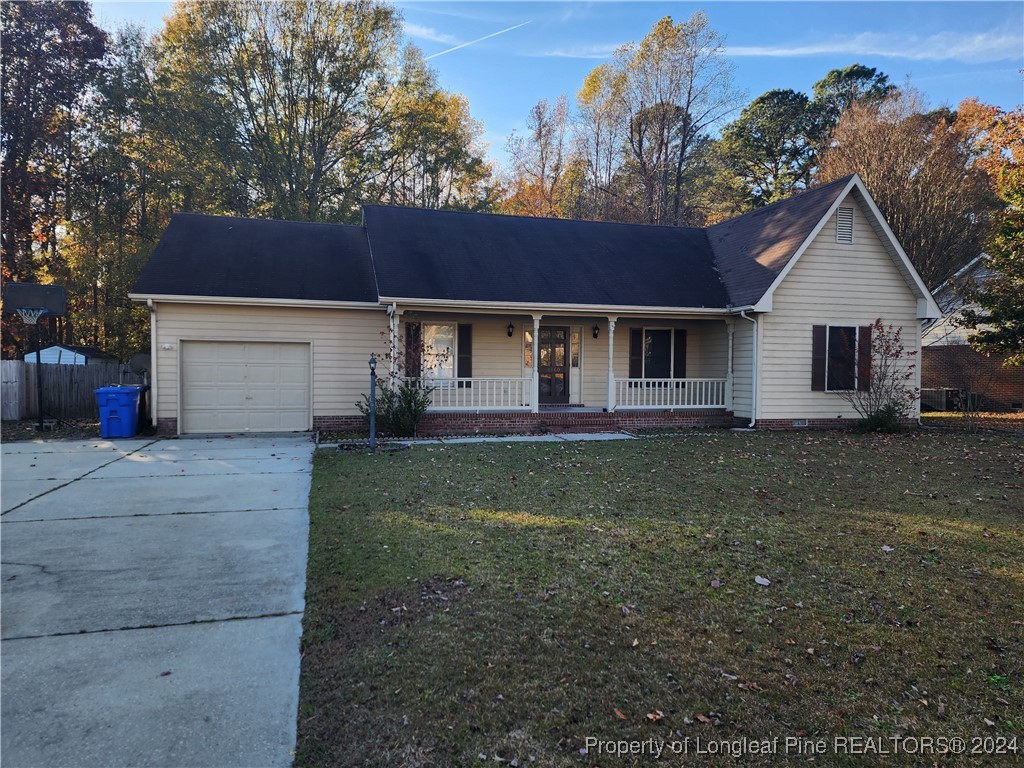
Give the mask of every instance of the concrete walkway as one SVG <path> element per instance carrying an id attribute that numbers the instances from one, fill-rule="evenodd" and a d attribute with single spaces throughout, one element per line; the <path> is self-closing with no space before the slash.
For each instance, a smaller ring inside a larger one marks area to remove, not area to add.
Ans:
<path id="1" fill-rule="evenodd" d="M 23 443 L 3 445 L 1 534 L 2 538 L 2 729 L 0 757 L 4 766 L 287 766 L 292 763 L 298 695 L 299 649 L 304 593 L 312 444 L 306 437 Z"/>

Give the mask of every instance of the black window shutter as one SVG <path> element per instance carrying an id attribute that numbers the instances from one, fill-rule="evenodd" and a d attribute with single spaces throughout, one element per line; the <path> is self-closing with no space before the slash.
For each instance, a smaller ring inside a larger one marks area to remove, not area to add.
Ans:
<path id="1" fill-rule="evenodd" d="M 812 329 L 812 369 L 811 374 L 812 378 L 811 391 L 825 391 L 826 387 L 826 326 L 816 324 Z"/>
<path id="2" fill-rule="evenodd" d="M 639 379 L 643 377 L 643 355 L 644 351 L 643 338 L 643 329 L 639 328 L 630 329 L 629 370 L 628 377 L 632 379 Z"/>
<path id="3" fill-rule="evenodd" d="M 859 328 L 858 351 L 858 372 L 857 389 L 860 391 L 870 391 L 871 369 L 871 360 L 872 326 L 862 326 Z"/>
<path id="4" fill-rule="evenodd" d="M 422 355 L 422 331 L 420 323 L 408 322 L 405 326 L 405 376 L 411 378 L 417 378 L 421 377 Z"/>
<path id="5" fill-rule="evenodd" d="M 673 371 L 673 377 L 677 379 L 682 379 L 686 377 L 686 349 L 687 331 L 684 329 L 675 329 L 674 334 Z"/>
<path id="6" fill-rule="evenodd" d="M 472 324 L 459 324 L 457 328 L 457 343 L 456 378 L 472 378 Z"/>

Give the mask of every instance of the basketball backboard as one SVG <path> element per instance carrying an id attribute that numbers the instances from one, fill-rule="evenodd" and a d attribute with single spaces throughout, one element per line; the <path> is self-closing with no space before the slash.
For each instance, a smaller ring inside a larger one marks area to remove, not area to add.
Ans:
<path id="1" fill-rule="evenodd" d="M 46 316 L 62 316 L 66 314 L 66 292 L 64 286 L 27 283 L 8 282 L 4 285 L 2 297 L 4 313 L 14 313 L 21 309 L 46 309 Z"/>

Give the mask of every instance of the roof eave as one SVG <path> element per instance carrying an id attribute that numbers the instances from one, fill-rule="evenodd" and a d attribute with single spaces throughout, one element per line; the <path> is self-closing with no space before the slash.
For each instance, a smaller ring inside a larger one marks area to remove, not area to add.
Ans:
<path id="1" fill-rule="evenodd" d="M 401 297 L 381 296 L 380 300 L 382 304 L 396 304 L 404 308 L 446 309 L 452 311 L 495 312 L 514 312 L 520 314 L 560 315 L 573 314 L 581 314 L 607 316 L 638 315 L 696 315 L 725 316 L 731 313 L 728 307 L 682 307 L 556 303 L 546 304 L 526 302 L 432 299 L 413 297 Z"/>
<path id="2" fill-rule="evenodd" d="M 385 308 L 377 301 L 337 301 L 302 299 L 239 297 L 142 293 L 133 293 L 127 294 L 132 301 L 141 303 L 149 301 L 164 303 L 275 306 L 297 308 L 321 308 L 383 310 Z"/>

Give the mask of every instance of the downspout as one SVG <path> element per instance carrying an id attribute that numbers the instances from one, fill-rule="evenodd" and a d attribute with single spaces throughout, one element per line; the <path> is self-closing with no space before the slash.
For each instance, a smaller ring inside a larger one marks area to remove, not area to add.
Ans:
<path id="1" fill-rule="evenodd" d="M 757 389 L 757 358 L 758 351 L 757 347 L 758 325 L 757 318 L 753 317 L 748 317 L 746 313 L 748 310 L 744 309 L 739 312 L 740 317 L 753 323 L 752 336 L 751 403 L 751 419 L 747 428 L 754 428 L 756 421 Z"/>
<path id="2" fill-rule="evenodd" d="M 156 306 L 151 298 L 146 301 L 150 312 L 151 326 L 151 361 L 149 374 L 150 382 L 150 389 L 149 393 L 150 401 L 150 418 L 152 429 L 158 429 L 158 424 L 157 415 L 158 411 L 157 400 L 157 379 L 156 375 L 157 353 L 157 313 Z"/>

